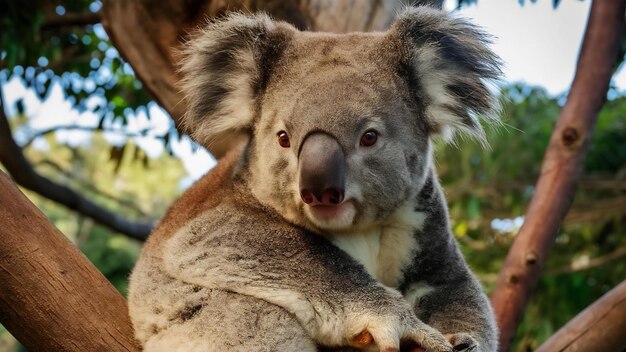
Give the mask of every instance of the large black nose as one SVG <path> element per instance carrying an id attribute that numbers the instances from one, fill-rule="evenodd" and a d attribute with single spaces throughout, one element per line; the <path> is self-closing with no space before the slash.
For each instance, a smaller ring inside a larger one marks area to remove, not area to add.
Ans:
<path id="1" fill-rule="evenodd" d="M 300 195 L 304 202 L 310 205 L 338 205 L 343 201 L 345 189 L 345 175 L 346 167 L 345 156 L 338 141 L 333 137 L 325 133 L 319 132 L 310 135 L 305 138 L 301 147 L 299 155 L 299 177 Z"/>

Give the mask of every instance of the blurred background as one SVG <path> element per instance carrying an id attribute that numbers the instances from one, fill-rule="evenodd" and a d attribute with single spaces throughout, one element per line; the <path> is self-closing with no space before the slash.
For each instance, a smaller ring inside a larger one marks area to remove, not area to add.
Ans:
<path id="1" fill-rule="evenodd" d="M 129 225 L 114 230 L 89 216 L 72 210 L 37 193 L 21 188 L 49 219 L 84 252 L 121 293 L 126 295 L 127 279 L 140 250 L 145 229 L 158 220 L 174 199 L 215 164 L 215 158 L 184 135 L 180 135 L 166 112 L 155 103 L 112 44 L 100 21 L 101 2 L 88 0 L 58 1 L 0 0 L 0 84 L 3 120 L 9 123 L 11 135 L 0 135 L 0 156 L 5 152 L 3 162 L 24 161 L 23 172 L 33 171 L 54 184 L 67 187 L 95 204 L 98 212 L 116 215 Z M 474 141 L 461 139 L 454 144 L 438 143 L 437 165 L 448 199 L 454 232 L 468 261 L 488 291 L 492 289 L 509 247 L 524 220 L 524 213 L 540 169 L 542 157 L 575 71 L 576 61 L 591 1 L 455 0 L 444 2 L 444 8 L 470 18 L 495 36 L 494 49 L 505 61 L 506 81 L 502 83 L 503 126 L 487 129 L 490 146 L 487 150 Z M 519 327 L 512 351 L 531 351 L 577 313 L 626 278 L 626 72 L 620 68 L 625 55 L 622 50 L 605 106 L 600 114 L 574 203 L 558 234 L 543 275 Z M 0 352 L 24 350 L 0 324 Z"/>

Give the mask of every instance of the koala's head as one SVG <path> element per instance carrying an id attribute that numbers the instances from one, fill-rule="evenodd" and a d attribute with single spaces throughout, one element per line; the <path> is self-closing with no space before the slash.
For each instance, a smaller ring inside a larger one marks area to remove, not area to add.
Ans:
<path id="1" fill-rule="evenodd" d="M 466 21 L 430 8 L 414 8 L 403 12 L 388 32 L 339 34 L 302 32 L 283 22 L 275 22 L 264 15 L 252 16 L 234 15 L 209 25 L 187 47 L 187 58 L 182 67 L 183 87 L 187 100 L 186 126 L 196 140 L 206 146 L 242 135 L 248 136 L 246 176 L 252 192 L 261 202 L 274 208 L 289 221 L 317 230 L 338 232 L 382 223 L 397 209 L 415 198 L 423 184 L 431 164 L 431 138 L 436 135 L 451 136 L 457 131 L 467 132 L 482 139 L 484 134 L 477 117 L 492 117 L 496 103 L 488 82 L 500 76 L 499 59 L 488 49 L 484 33 Z"/>

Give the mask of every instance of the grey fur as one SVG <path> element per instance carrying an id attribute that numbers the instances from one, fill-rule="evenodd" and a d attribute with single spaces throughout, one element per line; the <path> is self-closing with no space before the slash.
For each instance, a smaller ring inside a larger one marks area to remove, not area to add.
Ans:
<path id="1" fill-rule="evenodd" d="M 348 347 L 354 336 L 367 329 L 380 349 L 397 348 L 401 339 L 411 339 L 435 351 L 451 351 L 451 347 L 442 334 L 452 334 L 451 342 L 481 351 L 497 350 L 497 330 L 489 303 L 479 284 L 467 266 L 450 231 L 446 203 L 433 166 L 431 139 L 437 133 L 452 135 L 457 129 L 484 138 L 478 115 L 493 118 L 497 104 L 487 82 L 499 77 L 499 60 L 488 48 L 485 34 L 467 22 L 431 8 L 413 8 L 405 11 L 387 33 L 332 34 L 303 32 L 262 15 L 251 17 L 235 15 L 211 24 L 187 46 L 187 59 L 182 67 L 188 110 L 184 123 L 195 138 L 207 146 L 213 140 L 244 133 L 250 138 L 239 162 L 223 185 L 227 195 L 214 207 L 203 212 L 160 240 L 147 244 L 131 278 L 129 297 L 130 312 L 138 337 L 147 350 L 316 350 L 319 346 Z M 332 219 L 321 218 L 299 198 L 298 153 L 303 140 L 313 132 L 323 132 L 339 144 L 345 157 L 346 202 Z M 360 135 L 369 130 L 377 130 L 379 137 L 374 147 L 359 146 Z M 279 130 L 289 133 L 291 148 L 279 147 L 276 136 Z"/>

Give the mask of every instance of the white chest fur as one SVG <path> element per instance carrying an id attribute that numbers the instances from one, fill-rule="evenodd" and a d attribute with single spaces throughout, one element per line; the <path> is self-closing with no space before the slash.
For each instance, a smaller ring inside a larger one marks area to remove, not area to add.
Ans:
<path id="1" fill-rule="evenodd" d="M 415 212 L 413 206 L 407 205 L 393 214 L 385 224 L 361 233 L 339 234 L 330 236 L 331 242 L 346 252 L 365 267 L 369 274 L 385 285 L 391 287 L 396 287 L 400 284 L 404 268 L 410 264 L 411 260 L 419 249 L 415 236 L 415 232 L 422 228 L 426 214 L 419 212 Z"/>

